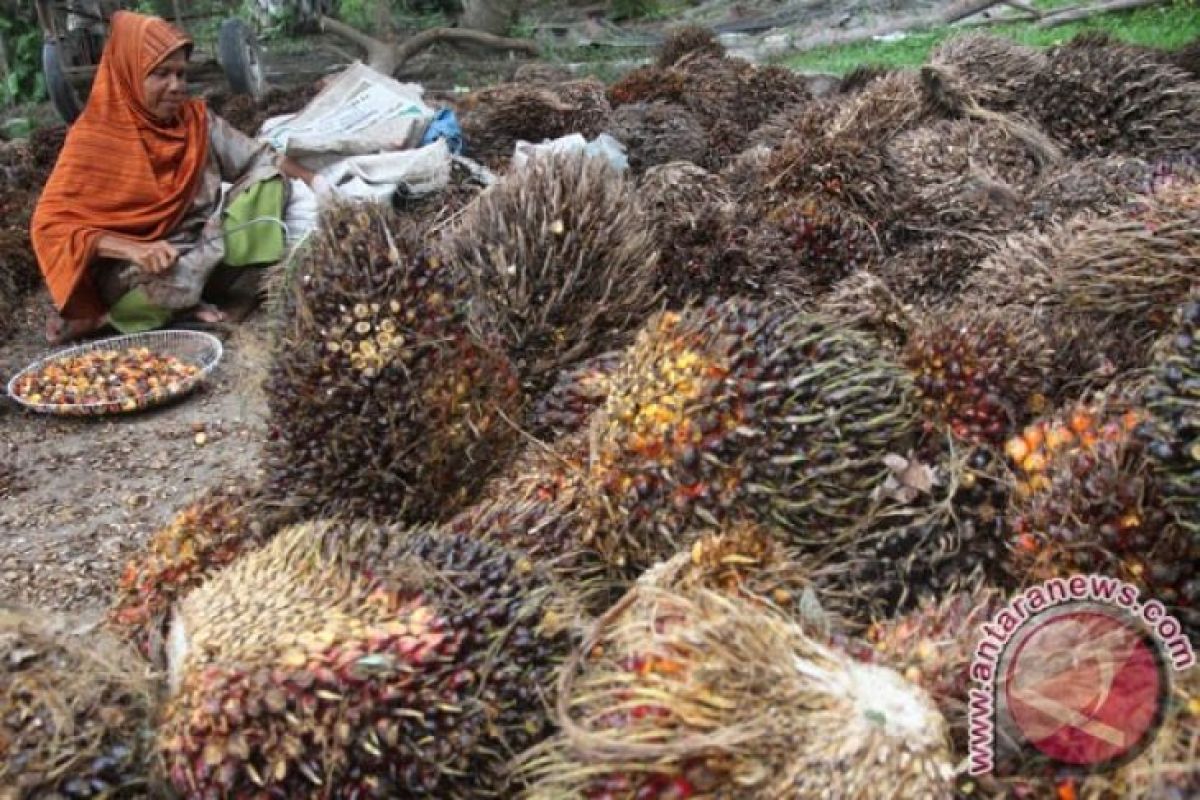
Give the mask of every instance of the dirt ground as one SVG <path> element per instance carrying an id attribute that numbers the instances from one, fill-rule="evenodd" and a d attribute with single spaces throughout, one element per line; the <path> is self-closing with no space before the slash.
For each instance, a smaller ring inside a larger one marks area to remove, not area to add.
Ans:
<path id="1" fill-rule="evenodd" d="M 0 411 L 0 603 L 67 611 L 88 619 L 102 612 L 128 558 L 144 545 L 150 535 L 193 497 L 216 483 L 242 480 L 254 475 L 264 431 L 265 400 L 258 386 L 267 362 L 265 314 L 260 308 L 225 339 L 225 355 L 205 386 L 171 406 L 107 418 L 58 418 L 25 412 L 6 398 Z M 50 351 L 38 336 L 47 304 L 40 295 L 26 302 L 25 316 L 11 340 L 0 345 L 0 376 L 6 381 L 22 367 Z M 196 444 L 199 432 L 204 432 L 204 445 Z"/>

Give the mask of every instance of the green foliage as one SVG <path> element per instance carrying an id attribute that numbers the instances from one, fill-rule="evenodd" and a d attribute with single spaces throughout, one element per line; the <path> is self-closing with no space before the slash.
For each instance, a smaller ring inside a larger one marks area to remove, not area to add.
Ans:
<path id="1" fill-rule="evenodd" d="M 6 15 L 0 18 L 0 36 L 4 37 L 7 50 L 7 74 L 0 84 L 0 106 L 13 106 L 21 103 L 39 101 L 46 97 L 45 85 L 41 72 L 41 56 L 42 36 L 37 24 L 30 20 Z"/>
<path id="2" fill-rule="evenodd" d="M 1200 37 L 1200 16 L 1195 0 L 1176 0 L 1176 2 L 1159 6 L 1101 15 L 1077 22 L 1046 29 L 1027 23 L 1008 23 L 989 26 L 986 31 L 1032 46 L 1046 47 L 1066 42 L 1082 31 L 1104 31 L 1130 44 L 1167 49 L 1176 49 Z M 911 34 L 902 39 L 888 42 L 866 42 L 837 47 L 817 48 L 787 57 L 784 62 L 790 68 L 843 74 L 862 64 L 898 67 L 913 66 L 925 63 L 932 49 L 963 29 L 955 27 L 945 27 Z M 1041 0 L 1033 4 L 1043 10 L 1074 4 L 1071 0 Z"/>
<path id="3" fill-rule="evenodd" d="M 633 19 L 655 17 L 661 12 L 660 3 L 656 0 L 612 0 L 612 16 L 616 19 Z"/>
<path id="4" fill-rule="evenodd" d="M 340 0 L 338 7 L 338 19 L 367 33 L 386 33 L 385 27 L 410 28 L 420 29 L 447 25 L 461 9 L 459 3 L 450 0 L 353 0 Z"/>

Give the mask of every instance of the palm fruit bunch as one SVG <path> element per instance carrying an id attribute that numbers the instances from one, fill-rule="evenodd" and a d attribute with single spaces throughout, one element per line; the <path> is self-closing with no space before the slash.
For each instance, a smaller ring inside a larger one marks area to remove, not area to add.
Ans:
<path id="1" fill-rule="evenodd" d="M 766 526 L 750 522 L 736 520 L 717 529 L 698 531 L 688 546 L 670 558 L 646 570 L 636 584 L 690 594 L 699 591 L 712 591 L 784 612 L 814 638 L 827 639 L 846 625 L 836 611 L 822 606 L 820 590 L 824 574 L 795 550 L 784 545 L 777 534 Z"/>
<path id="2" fill-rule="evenodd" d="M 726 51 L 711 29 L 696 25 L 686 25 L 669 30 L 659 48 L 656 63 L 659 68 L 666 68 L 672 66 L 682 58 L 695 53 L 701 53 L 718 58 L 724 58 Z"/>
<path id="3" fill-rule="evenodd" d="M 953 772 L 946 740 L 946 724 L 926 694 L 891 670 L 856 661 L 808 636 L 798 624 L 768 607 L 707 590 L 680 592 L 639 585 L 599 621 L 563 675 L 558 721 L 562 734 L 524 757 L 526 771 L 536 780 L 525 800 L 555 800 L 559 798 L 675 800 L 692 797 L 782 798 L 851 797 L 949 797 Z"/>
<path id="4" fill-rule="evenodd" d="M 869 268 L 883 256 L 874 223 L 838 199 L 817 192 L 785 201 L 773 207 L 743 209 L 742 217 L 748 225 L 756 218 L 758 227 L 745 244 L 748 259 L 751 263 L 776 264 L 780 268 L 794 272 L 802 282 L 805 294 L 823 294 L 839 281 L 859 270 Z M 759 272 L 774 272 L 760 267 Z"/>
<path id="5" fill-rule="evenodd" d="M 35 257 L 32 251 L 27 233 L 15 227 L 0 228 L 0 335 L 6 334 L 9 330 L 14 329 L 20 302 L 36 284 L 40 275 Z"/>
<path id="6" fill-rule="evenodd" d="M 735 299 L 681 312 L 662 312 L 647 323 L 611 380 L 608 398 L 592 419 L 586 481 L 596 522 L 590 543 L 616 568 L 641 569 L 687 544 L 680 539 L 693 525 L 720 524 L 743 514 L 788 530 L 790 538 L 823 548 L 842 530 L 858 522 L 889 473 L 882 456 L 912 450 L 920 428 L 915 394 L 907 373 L 884 356 L 875 341 L 834 321 L 784 306 Z"/>
<path id="7" fill-rule="evenodd" d="M 806 113 L 791 120 L 791 130 L 766 159 L 751 196 L 757 218 L 772 215 L 777 221 L 790 218 L 800 237 L 801 252 L 809 247 L 833 263 L 847 254 L 865 262 L 864 252 L 878 256 L 884 224 L 892 215 L 895 204 L 895 179 L 888 167 L 887 145 L 899 134 L 938 118 L 940 113 L 929 103 L 919 77 L 912 72 L 898 72 L 876 80 L 859 93 L 839 102 L 813 103 Z M 771 249 L 771 241 L 763 241 L 758 247 Z"/>
<path id="8" fill-rule="evenodd" d="M 896 195 L 893 225 L 909 236 L 939 237 L 949 230 L 959 237 L 968 234 L 995 235 L 1010 232 L 1024 213 L 1025 201 L 1019 188 L 1033 180 L 1043 166 L 1055 160 L 1058 156 L 1048 145 L 1039 148 L 996 123 L 971 120 L 943 120 L 928 126 L 900 133 L 886 147 L 890 171 L 895 175 Z"/>
<path id="9" fill-rule="evenodd" d="M 313 523 L 283 531 L 265 547 L 242 558 L 183 602 L 173 628 L 172 690 L 160 728 L 159 745 L 173 788 L 188 796 L 261 796 L 299 798 L 451 798 L 512 796 L 507 773 L 509 754 L 531 747 L 551 732 L 543 709 L 560 664 L 571 647 L 567 626 L 573 613 L 569 599 L 548 582 L 526 557 L 471 538 L 438 532 Z"/>
<path id="10" fill-rule="evenodd" d="M 931 315 L 911 333 L 900 360 L 912 373 L 928 426 L 943 426 L 965 443 L 1000 446 L 1015 429 L 1046 409 L 1051 380 L 1051 354 L 1041 333 L 1028 320 L 1005 313 L 985 310 Z"/>
<path id="11" fill-rule="evenodd" d="M 1001 585 L 1009 583 L 1003 559 L 1006 544 L 1003 511 L 1007 494 L 996 464 L 985 448 L 966 451 L 954 449 L 928 457 L 921 450 L 903 456 L 892 451 L 881 458 L 890 473 L 872 495 L 873 502 L 854 528 L 826 549 L 802 558 L 824 606 L 835 611 L 845 630 L 860 630 L 871 623 L 908 611 L 918 603 L 956 591 L 972 591 L 982 585 Z"/>
<path id="12" fill-rule="evenodd" d="M 968 694 L 971 683 L 969 673 L 980 625 L 990 620 L 1006 599 L 993 587 L 979 587 L 971 591 L 963 591 L 927 599 L 904 615 L 874 623 L 859 638 L 837 641 L 847 652 L 869 663 L 876 663 L 895 670 L 928 693 L 948 723 L 955 751 L 966 753 Z"/>
<path id="13" fill-rule="evenodd" d="M 1152 343 L 1170 324 L 1171 310 L 1181 304 L 1195 284 L 1200 258 L 1200 209 L 1154 200 L 1139 214 L 1077 219 L 1043 233 L 1012 235 L 996 253 L 979 264 L 963 289 L 964 301 L 972 307 L 991 307 L 1032 318 L 1045 334 L 1055 354 L 1055 368 L 1066 388 L 1073 389 L 1120 372 L 1148 365 Z"/>
<path id="14" fill-rule="evenodd" d="M 674 162 L 650 168 L 639 181 L 639 194 L 654 223 L 660 250 L 659 279 L 668 307 L 679 308 L 690 302 L 706 298 L 738 295 L 759 296 L 777 287 L 753 267 L 763 265 L 761 259 L 752 265 L 735 240 L 750 230 L 739 225 L 739 211 L 723 180 L 701 167 L 685 162 Z"/>
<path id="15" fill-rule="evenodd" d="M 608 87 L 607 96 L 612 107 L 616 108 L 624 105 L 657 101 L 681 103 L 685 93 L 685 74 L 681 71 L 649 64 L 630 71 Z"/>
<path id="16" fill-rule="evenodd" d="M 860 64 L 842 76 L 836 87 L 835 94 L 846 96 L 854 94 L 860 91 L 877 79 L 885 77 L 896 71 L 894 68 L 876 64 Z"/>
<path id="17" fill-rule="evenodd" d="M 517 67 L 513 74 L 511 83 L 526 84 L 557 85 L 572 79 L 573 73 L 565 66 L 557 64 L 542 62 L 524 63 Z"/>
<path id="18" fill-rule="evenodd" d="M 1143 190 L 1151 172 L 1151 166 L 1141 159 L 1119 156 L 1104 156 L 1070 160 L 1050 168 L 1027 188 L 1029 207 L 1029 220 L 1039 227 L 1062 222 L 1084 211 L 1089 211 L 1099 215 L 1110 214 L 1126 208 L 1134 197 Z"/>
<path id="19" fill-rule="evenodd" d="M 1178 523 L 1195 536 L 1200 533 L 1200 514 L 1197 510 L 1196 498 L 1200 496 L 1200 297 L 1194 297 L 1178 309 L 1174 331 L 1166 336 L 1157 348 L 1151 376 L 1140 397 L 1148 415 L 1147 425 L 1140 432 L 1148 442 L 1147 449 L 1165 505 L 1172 511 Z"/>
<path id="20" fill-rule="evenodd" d="M 50 619 L 46 614 L 0 610 L 0 796 L 7 798 L 130 798 L 150 796 L 152 785 L 156 691 L 148 666 L 131 648 L 99 631 L 68 631 L 66 620 Z"/>
<path id="21" fill-rule="evenodd" d="M 475 91 L 461 100 L 460 104 L 463 133 L 468 155 L 492 166 L 501 167 L 512 156 L 515 143 L 520 140 L 538 142 L 578 132 L 589 138 L 600 132 L 611 109 L 603 85 L 593 78 L 547 85 L 514 83 L 502 84 Z"/>
<path id="22" fill-rule="evenodd" d="M 490 483 L 483 499 L 457 515 L 442 527 L 444 531 L 477 539 L 521 553 L 563 585 L 569 586 L 581 609 L 591 614 L 603 613 L 628 587 L 631 577 L 628 571 L 615 568 L 592 546 L 590 535 L 592 528 L 583 476 L 588 451 L 585 437 L 582 432 L 563 438 L 552 448 L 535 442 L 503 473 Z"/>
<path id="23" fill-rule="evenodd" d="M 722 58 L 706 52 L 691 52 L 670 67 L 646 66 L 633 71 L 609 88 L 609 98 L 614 106 L 661 101 L 682 105 L 697 118 L 706 131 L 709 157 L 703 167 L 719 168 L 744 148 L 750 132 L 780 110 L 808 99 L 808 91 L 802 80 L 788 70 L 777 67 L 759 67 L 739 58 Z"/>
<path id="24" fill-rule="evenodd" d="M 1003 240 L 987 236 L 968 235 L 962 236 L 950 232 L 949 235 L 924 238 L 904 246 L 896 246 L 894 252 L 879 261 L 876 271 L 881 278 L 903 303 L 925 312 L 936 312 L 956 306 L 976 267 L 1000 248 Z"/>
<path id="25" fill-rule="evenodd" d="M 930 55 L 929 63 L 935 67 L 952 69 L 969 84 L 973 96 L 985 108 L 1004 112 L 1020 110 L 1035 78 L 1044 74 L 1049 66 L 1049 59 L 1040 49 L 1019 44 L 1009 38 L 984 34 L 971 33 L 953 37 L 939 45 Z"/>
<path id="26" fill-rule="evenodd" d="M 32 163 L 41 174 L 47 177 L 56 164 L 67 137 L 69 128 L 65 125 L 41 126 L 33 130 L 29 138 L 29 147 L 32 158 Z"/>
<path id="27" fill-rule="evenodd" d="M 1200 40 L 1194 40 L 1173 53 L 1173 60 L 1176 66 L 1190 75 L 1195 79 L 1200 78 Z"/>
<path id="28" fill-rule="evenodd" d="M 1049 64 L 1032 81 L 1025 99 L 1027 111 L 1076 157 L 1118 154 L 1146 157 L 1194 147 L 1200 123 L 1200 83 L 1191 75 L 1151 55 L 1131 53 L 1127 48 L 1085 36 L 1049 51 Z"/>
<path id="29" fill-rule="evenodd" d="M 1012 531 L 1010 558 L 1015 573 L 1032 582 L 1067 574 L 1101 572 L 1140 586 L 1168 605 L 1195 608 L 1200 582 L 1195 579 L 1195 564 L 1200 563 L 1200 545 L 1177 523 L 1165 505 L 1143 443 L 1135 432 L 1146 419 L 1145 411 L 1114 402 L 1079 405 L 1030 426 L 1005 444 L 1005 452 L 1015 472 L 1015 486 L 1007 514 Z"/>
<path id="30" fill-rule="evenodd" d="M 336 513 L 413 521 L 446 518 L 476 493 L 516 436 L 508 419 L 520 419 L 523 404 L 518 378 L 482 306 L 475 302 L 463 271 L 444 262 L 422 243 L 419 231 L 379 205 L 363 204 L 338 207 L 323 216 L 299 258 L 284 309 L 281 337 L 266 384 L 269 412 L 266 457 L 268 496 L 298 501 L 310 513 Z"/>
<path id="31" fill-rule="evenodd" d="M 637 198 L 634 186 L 601 158 L 570 154 L 533 157 L 527 164 L 481 194 L 446 235 L 442 250 L 453 266 L 466 272 L 474 294 L 496 309 L 504 338 L 524 381 L 535 397 L 561 368 L 620 344 L 628 331 L 641 324 L 658 299 L 656 288 L 656 242 L 651 223 Z"/>
<path id="32" fill-rule="evenodd" d="M 791 104 L 772 114 L 751 132 L 747 141 L 747 148 L 762 146 L 773 149 L 779 147 L 793 131 L 811 123 L 812 119 L 828 114 L 834 103 L 826 99 L 816 99 L 809 101 L 803 101 Z"/>
<path id="33" fill-rule="evenodd" d="M 914 316 L 897 294 L 880 277 L 866 270 L 858 270 L 835 284 L 813 307 L 817 312 L 838 319 L 841 323 L 870 335 L 882 344 L 898 348 L 903 347 L 916 323 Z"/>
<path id="34" fill-rule="evenodd" d="M 543 441 L 553 442 L 584 429 L 593 411 L 603 404 L 608 394 L 611 377 L 623 358 L 621 351 L 611 351 L 587 359 L 561 372 L 553 385 L 534 402 L 528 425 L 529 432 Z"/>
<path id="35" fill-rule="evenodd" d="M 151 657 L 161 649 L 161 629 L 170 606 L 220 569 L 264 542 L 272 532 L 273 524 L 256 487 L 219 485 L 208 490 L 178 513 L 166 526 L 153 535 L 145 552 L 128 562 L 120 578 L 116 596 L 108 616 L 110 626 L 135 641 L 143 655 Z"/>
<path id="36" fill-rule="evenodd" d="M 605 131 L 622 143 L 626 148 L 631 169 L 637 174 L 653 166 L 679 160 L 701 163 L 706 159 L 708 144 L 706 131 L 693 114 L 678 104 L 656 101 L 625 105 L 615 109 L 606 122 Z"/>
<path id="37" fill-rule="evenodd" d="M 319 80 L 287 87 L 269 87 L 261 98 L 257 99 L 249 95 L 223 91 L 208 92 L 204 98 L 213 113 L 220 116 L 248 137 L 257 137 L 265 122 L 275 117 L 299 112 L 318 94 L 322 87 Z"/>

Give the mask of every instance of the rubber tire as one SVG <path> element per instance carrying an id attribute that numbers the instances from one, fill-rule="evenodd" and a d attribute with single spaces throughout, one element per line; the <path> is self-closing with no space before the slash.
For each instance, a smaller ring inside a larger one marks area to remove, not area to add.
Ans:
<path id="1" fill-rule="evenodd" d="M 220 27 L 218 39 L 218 57 L 232 91 L 237 94 L 249 95 L 258 101 L 265 92 L 265 81 L 261 69 L 261 54 L 256 37 L 251 28 L 238 18 L 230 18 L 223 21 Z"/>
<path id="2" fill-rule="evenodd" d="M 42 56 L 43 75 L 50 100 L 61 119 L 68 125 L 72 124 L 82 112 L 83 104 L 65 74 L 58 41 L 48 40 L 43 43 Z"/>

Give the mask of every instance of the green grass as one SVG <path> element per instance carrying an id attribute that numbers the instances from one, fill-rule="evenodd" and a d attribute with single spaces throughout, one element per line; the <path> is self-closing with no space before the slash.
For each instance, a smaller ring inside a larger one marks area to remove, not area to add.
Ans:
<path id="1" fill-rule="evenodd" d="M 1178 0 L 1172 4 L 1098 16 L 1078 22 L 1042 30 L 1029 23 L 999 24 L 977 29 L 1013 39 L 1026 45 L 1046 47 L 1067 41 L 1082 31 L 1103 30 L 1128 43 L 1167 49 L 1176 49 L 1200 37 L 1200 5 L 1194 0 Z M 784 57 L 780 63 L 794 69 L 843 74 L 861 65 L 868 64 L 892 67 L 916 66 L 925 63 L 931 50 L 944 40 L 958 33 L 976 28 L 947 27 L 913 34 L 894 42 L 868 42 L 837 47 L 819 48 Z M 1043 10 L 1066 5 L 1074 5 L 1076 0 L 1042 0 L 1033 4 Z"/>

